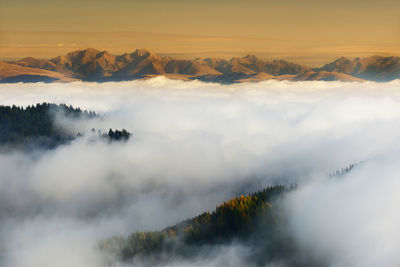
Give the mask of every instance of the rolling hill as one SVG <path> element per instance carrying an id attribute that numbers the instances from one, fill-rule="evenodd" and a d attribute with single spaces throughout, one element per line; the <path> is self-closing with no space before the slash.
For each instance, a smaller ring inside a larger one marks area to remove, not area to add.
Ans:
<path id="1" fill-rule="evenodd" d="M 73 81 L 77 79 L 59 72 L 45 69 L 46 68 L 30 67 L 29 65 L 19 64 L 12 64 L 4 62 L 0 62 L 0 82 L 16 82 L 20 81 L 31 82 L 47 82 L 60 81 L 64 82 Z M 32 61 L 33 63 L 30 65 L 34 65 L 40 60 L 29 59 L 25 59 L 24 62 Z"/>

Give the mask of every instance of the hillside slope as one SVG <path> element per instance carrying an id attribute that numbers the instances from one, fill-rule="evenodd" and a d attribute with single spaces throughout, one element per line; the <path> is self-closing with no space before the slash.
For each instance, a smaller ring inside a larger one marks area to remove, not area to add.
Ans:
<path id="1" fill-rule="evenodd" d="M 294 247 L 290 240 L 282 231 L 283 221 L 280 217 L 277 200 L 291 190 L 283 186 L 273 186 L 252 194 L 233 198 L 216 207 L 214 211 L 205 213 L 160 231 L 148 232 L 135 232 L 127 237 L 115 236 L 101 242 L 99 247 L 105 252 L 111 253 L 119 259 L 127 262 L 139 259 L 145 261 L 150 259 L 154 265 L 161 262 L 165 264 L 171 259 L 189 259 L 197 256 L 207 250 L 212 250 L 220 245 L 228 244 L 235 240 L 254 248 L 253 258 L 249 260 L 249 265 L 259 265 L 265 266 L 268 262 L 278 260 L 290 260 L 295 252 Z"/>
<path id="2" fill-rule="evenodd" d="M 65 82 L 74 81 L 74 79 L 63 74 L 59 72 L 33 67 L 29 67 L 21 65 L 5 63 L 6 62 L 0 62 L 0 82 L 18 82 L 22 81 L 41 82 L 45 82 L 60 81 Z"/>

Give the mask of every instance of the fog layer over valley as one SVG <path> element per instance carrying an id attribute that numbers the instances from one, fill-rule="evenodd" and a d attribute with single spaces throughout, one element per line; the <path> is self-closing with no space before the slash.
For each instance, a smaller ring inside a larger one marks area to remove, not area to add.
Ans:
<path id="1" fill-rule="evenodd" d="M 385 83 L 303 82 L 267 82 L 224 85 L 208 83 L 177 81 L 159 77 L 148 80 L 108 83 L 0 84 L 0 104 L 25 106 L 43 102 L 71 105 L 100 114 L 98 118 L 76 120 L 56 115 L 55 125 L 72 132 L 84 132 L 84 136 L 50 150 L 4 150 L 0 155 L 0 266 L 69 266 L 104 267 L 111 261 L 97 248 L 100 241 L 115 235 L 128 235 L 133 232 L 159 230 L 215 208 L 219 204 L 233 197 L 259 190 L 271 185 L 299 185 L 296 190 L 287 194 L 281 201 L 282 216 L 288 221 L 284 231 L 292 238 L 300 256 L 330 266 L 397 266 L 400 260 L 400 199 L 397 189 L 400 185 L 399 173 L 400 129 L 400 80 Z M 170 259 L 170 266 L 246 266 L 253 248 L 235 242 L 207 250 L 191 261 Z M 107 132 L 109 128 L 127 130 L 133 134 L 127 142 L 109 142 L 90 134 L 92 128 Z M 353 163 L 360 163 L 345 175 L 329 178 L 329 174 Z M 113 266 L 141 265 L 140 260 L 133 263 L 113 261 Z M 285 262 L 273 262 L 270 266 L 285 266 Z"/>

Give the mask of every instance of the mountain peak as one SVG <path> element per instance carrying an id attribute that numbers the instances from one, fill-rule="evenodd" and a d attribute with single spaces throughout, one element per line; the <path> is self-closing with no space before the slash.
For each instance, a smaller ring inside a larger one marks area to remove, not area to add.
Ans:
<path id="1" fill-rule="evenodd" d="M 133 54 L 134 57 L 147 57 L 151 55 L 152 53 L 148 49 L 144 48 L 139 48 L 135 50 Z"/>
<path id="2" fill-rule="evenodd" d="M 257 61 L 257 57 L 255 55 L 251 55 L 249 54 L 244 57 L 244 58 L 255 61 L 256 59 Z"/>
<path id="3" fill-rule="evenodd" d="M 89 53 L 99 53 L 100 51 L 94 48 L 88 48 L 81 51 L 84 51 L 82 52 Z"/>
<path id="4" fill-rule="evenodd" d="M 98 50 L 93 48 L 86 48 L 88 49 L 74 51 L 67 54 L 68 55 L 73 55 L 77 54 L 84 55 L 95 55 L 101 52 L 101 51 Z"/>
<path id="5" fill-rule="evenodd" d="M 347 58 L 343 56 L 341 57 L 334 62 L 341 64 L 347 63 L 352 61 Z"/>
<path id="6" fill-rule="evenodd" d="M 95 58 L 95 57 L 100 51 L 96 49 L 92 48 L 86 48 L 88 49 L 73 51 L 74 52 L 70 52 L 64 57 L 70 59 L 77 60 L 77 59 L 85 61 L 86 60 L 90 60 L 91 58 Z M 61 57 L 56 57 L 59 58 Z"/>
<path id="7" fill-rule="evenodd" d="M 234 57 L 229 60 L 225 59 L 209 58 L 183 59 L 158 55 L 144 48 L 139 48 L 128 54 L 115 55 L 92 48 L 74 51 L 62 56 L 59 56 L 49 60 L 43 59 L 37 59 L 29 57 L 18 61 L 9 62 L 0 72 L 0 80 L 11 75 L 7 68 L 18 68 L 22 74 L 43 73 L 43 70 L 54 72 L 47 75 L 59 75 L 71 78 L 92 81 L 127 80 L 164 75 L 175 78 L 190 79 L 196 79 L 208 81 L 235 82 L 242 81 L 254 81 L 270 79 L 317 80 L 353 80 L 358 79 L 384 81 L 400 78 L 400 57 L 392 57 L 374 56 L 366 58 L 351 60 L 343 56 L 330 63 L 326 64 L 320 68 L 310 68 L 283 60 L 277 60 L 267 61 L 250 54 L 243 57 Z M 12 75 L 21 76 L 16 70 Z M 21 67 L 33 68 L 33 70 Z"/>

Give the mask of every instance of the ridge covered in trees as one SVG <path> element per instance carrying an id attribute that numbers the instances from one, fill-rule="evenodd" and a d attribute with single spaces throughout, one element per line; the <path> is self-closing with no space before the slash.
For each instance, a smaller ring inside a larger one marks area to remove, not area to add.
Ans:
<path id="1" fill-rule="evenodd" d="M 63 143 L 75 138 L 75 136 L 67 133 L 62 129 L 54 126 L 54 117 L 56 113 L 60 112 L 65 116 L 71 118 L 83 118 L 90 119 L 98 116 L 94 111 L 83 111 L 79 108 L 75 108 L 62 104 L 59 105 L 47 103 L 41 103 L 24 108 L 13 105 L 14 106 L 0 106 L 0 144 L 12 144 L 25 143 L 33 140 L 46 143 L 49 145 L 53 145 L 57 143 Z"/>
<path id="2" fill-rule="evenodd" d="M 257 244 L 257 248 L 254 252 L 254 261 L 262 261 L 274 259 L 287 259 L 288 254 L 294 253 L 291 243 L 281 231 L 282 221 L 279 214 L 278 199 L 284 194 L 295 189 L 295 185 L 289 188 L 283 186 L 273 186 L 257 192 L 233 198 L 217 206 L 213 212 L 205 212 L 196 217 L 159 231 L 143 232 L 135 232 L 127 237 L 115 236 L 100 242 L 100 248 L 104 251 L 116 255 L 119 259 L 127 262 L 142 259 L 151 260 L 155 262 L 160 262 L 168 261 L 168 258 L 179 258 L 186 259 L 190 257 L 195 257 L 199 249 L 216 245 L 228 244 L 234 240 L 238 240 L 250 246 Z M 258 264 L 263 264 L 266 262 L 252 262 Z"/>
<path id="3" fill-rule="evenodd" d="M 329 178 L 335 178 L 335 177 L 339 178 L 345 175 L 355 168 L 355 167 L 359 166 L 359 165 L 364 162 L 356 162 L 358 163 L 354 163 L 347 165 L 349 166 L 344 167 L 340 170 L 336 170 L 335 172 L 329 174 Z"/>
<path id="4" fill-rule="evenodd" d="M 0 106 L 0 145 L 19 146 L 28 147 L 33 144 L 43 147 L 50 148 L 63 144 L 83 135 L 82 133 L 71 133 L 60 127 L 57 127 L 54 122 L 57 114 L 70 119 L 83 119 L 87 120 L 100 117 L 96 112 L 83 110 L 64 104 L 41 103 L 34 105 L 30 105 L 24 108 L 15 105 L 9 106 Z M 108 133 L 99 135 L 109 138 L 109 140 L 114 141 L 128 140 L 131 134 L 124 129 L 120 131 L 110 129 Z"/>
<path id="5" fill-rule="evenodd" d="M 111 255 L 110 266 L 116 258 L 121 261 L 134 263 L 138 261 L 145 266 L 154 266 L 161 263 L 166 264 L 170 261 L 179 259 L 184 261 L 204 257 L 204 253 L 212 253 L 221 246 L 235 244 L 243 245 L 251 250 L 246 259 L 248 266 L 266 266 L 277 261 L 282 266 L 306 266 L 310 267 L 323 266 L 327 264 L 321 259 L 311 258 L 301 254 L 287 229 L 288 222 L 282 211 L 282 196 L 297 189 L 297 185 L 286 186 L 278 185 L 268 187 L 260 191 L 235 197 L 218 205 L 212 212 L 205 212 L 197 216 L 161 230 L 144 232 L 140 231 L 134 232 L 127 236 L 115 236 L 99 242 L 100 249 L 107 254 Z M 362 162 L 351 164 L 329 175 L 329 179 L 336 177 L 341 177 L 349 173 Z"/>

